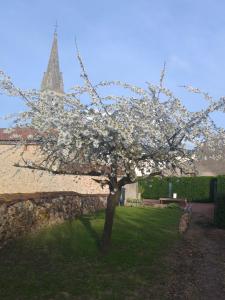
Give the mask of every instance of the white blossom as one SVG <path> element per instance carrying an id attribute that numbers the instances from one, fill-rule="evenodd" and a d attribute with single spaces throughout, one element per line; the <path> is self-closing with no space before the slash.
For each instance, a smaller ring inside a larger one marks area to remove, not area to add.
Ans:
<path id="1" fill-rule="evenodd" d="M 27 111 L 18 114 L 15 120 L 16 126 L 22 127 L 26 126 L 35 130 L 36 134 L 28 137 L 37 140 L 44 159 L 40 164 L 25 162 L 28 167 L 45 169 L 54 172 L 61 172 L 75 174 L 85 174 L 85 168 L 76 166 L 90 166 L 101 175 L 111 177 L 127 178 L 127 182 L 134 182 L 138 173 L 143 175 L 150 174 L 186 173 L 194 172 L 194 161 L 202 158 L 207 144 L 207 156 L 219 159 L 224 155 L 225 131 L 215 125 L 210 116 L 213 111 L 225 111 L 225 97 L 215 100 L 209 95 L 191 87 L 185 87 L 188 91 L 200 94 L 208 101 L 206 108 L 196 112 L 189 111 L 171 91 L 163 86 L 163 80 L 165 73 L 165 68 L 162 73 L 159 85 L 147 84 L 146 89 L 118 81 L 103 81 L 95 85 L 91 83 L 85 70 L 80 56 L 78 56 L 81 67 L 81 75 L 84 80 L 84 86 L 75 86 L 72 93 L 63 95 L 50 92 L 42 92 L 34 90 L 23 91 L 15 87 L 10 78 L 0 71 L 0 88 L 11 96 L 20 96 L 27 105 Z M 127 91 L 122 95 L 106 95 L 107 87 L 119 87 Z M 81 100 L 83 96 L 89 99 L 89 104 L 83 104 Z M 100 95 L 103 87 L 105 95 Z"/>

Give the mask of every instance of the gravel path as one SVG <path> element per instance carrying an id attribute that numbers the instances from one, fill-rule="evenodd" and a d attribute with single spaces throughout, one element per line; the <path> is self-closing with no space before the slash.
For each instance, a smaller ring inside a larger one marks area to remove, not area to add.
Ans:
<path id="1" fill-rule="evenodd" d="M 191 224 L 189 229 L 180 242 L 173 251 L 167 258 L 167 263 L 170 264 L 170 272 L 168 280 L 169 283 L 162 299 L 178 300 L 179 299 L 186 300 L 225 300 L 225 230 L 216 229 L 212 226 L 213 206 L 210 204 L 193 204 L 193 212 Z"/>

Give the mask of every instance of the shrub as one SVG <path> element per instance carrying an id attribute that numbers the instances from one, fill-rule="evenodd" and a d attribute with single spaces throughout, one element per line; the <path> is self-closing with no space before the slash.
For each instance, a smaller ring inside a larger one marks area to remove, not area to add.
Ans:
<path id="1" fill-rule="evenodd" d="M 220 228 L 225 228 L 225 176 L 220 176 L 218 177 L 217 186 L 217 194 L 215 206 L 214 221 L 215 225 Z"/>
<path id="2" fill-rule="evenodd" d="M 169 196 L 169 182 L 173 183 L 172 184 L 172 193 L 177 193 L 179 198 L 186 198 L 190 201 L 201 202 L 213 202 L 212 196 L 210 192 L 210 182 L 216 177 L 206 176 L 202 176 L 196 177 L 172 177 L 164 178 L 156 177 L 149 179 L 145 179 L 139 178 L 139 189 L 142 195 L 142 198 L 149 199 L 157 199 L 167 197 Z"/>

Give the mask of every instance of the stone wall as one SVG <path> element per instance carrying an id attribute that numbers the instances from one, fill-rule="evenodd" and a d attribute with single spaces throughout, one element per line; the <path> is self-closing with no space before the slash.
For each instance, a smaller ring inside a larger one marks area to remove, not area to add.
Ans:
<path id="1" fill-rule="evenodd" d="M 76 193 L 66 192 L 62 193 L 45 193 L 25 194 L 17 196 L 10 195 L 0 198 L 0 247 L 4 246 L 8 241 L 16 238 L 29 232 L 38 230 L 43 227 L 64 222 L 66 220 L 71 220 L 84 214 L 97 212 L 96 211 L 105 207 L 107 195 L 84 195 Z"/>

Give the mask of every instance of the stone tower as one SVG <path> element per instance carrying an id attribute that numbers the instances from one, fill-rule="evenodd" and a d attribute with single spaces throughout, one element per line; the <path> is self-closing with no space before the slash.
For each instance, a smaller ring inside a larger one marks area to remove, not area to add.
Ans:
<path id="1" fill-rule="evenodd" d="M 44 74 L 41 86 L 41 91 L 51 91 L 62 94 L 64 93 L 64 89 L 62 73 L 60 71 L 59 61 L 58 50 L 57 31 L 55 29 L 51 52 L 48 64 L 47 70 Z"/>

